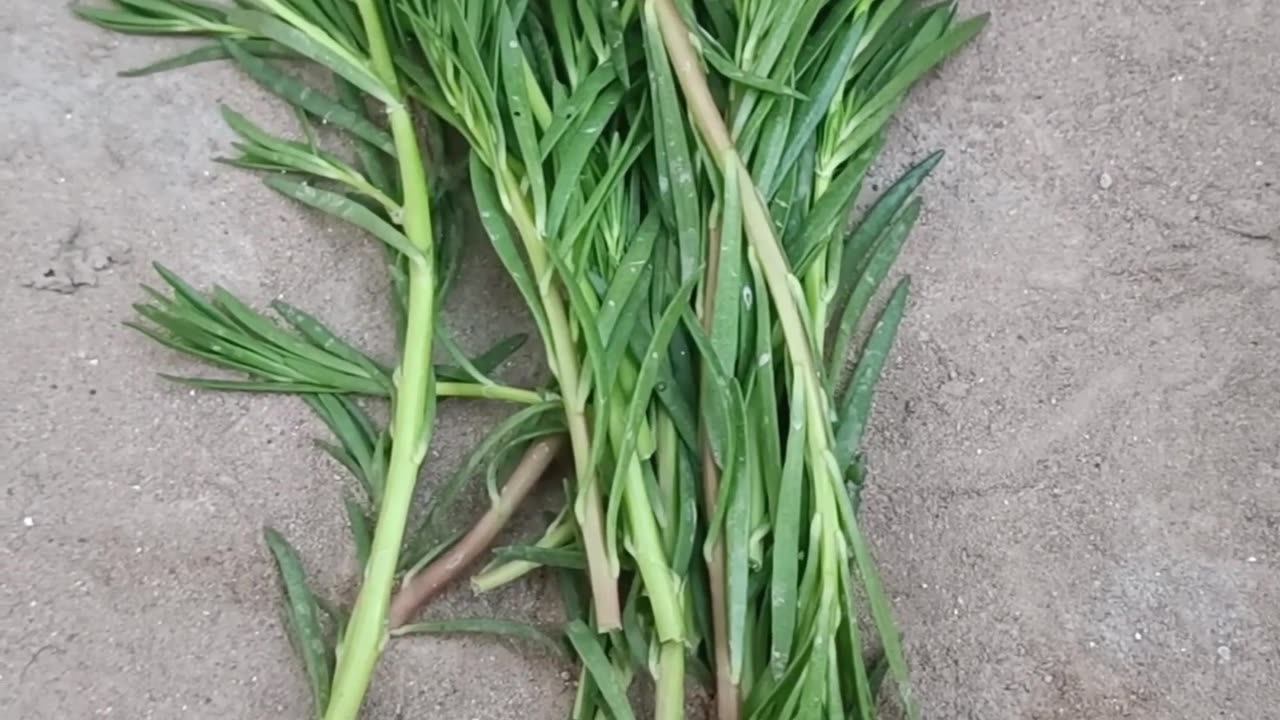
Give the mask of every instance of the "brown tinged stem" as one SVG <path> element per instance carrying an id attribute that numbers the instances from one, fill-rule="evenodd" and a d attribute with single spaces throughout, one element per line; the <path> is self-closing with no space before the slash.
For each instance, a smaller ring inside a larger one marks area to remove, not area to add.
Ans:
<path id="1" fill-rule="evenodd" d="M 740 693 L 732 677 L 728 639 L 726 593 L 725 552 L 722 538 L 712 546 L 706 559 L 708 572 L 714 641 L 714 663 L 716 679 L 715 694 L 718 720 L 738 720 L 740 716 Z M 713 322 L 720 261 L 719 228 L 714 225 L 710 228 L 702 312 L 702 323 L 705 331 L 710 333 Z M 708 517 L 714 516 L 719 492 L 719 470 L 715 460 L 705 425 L 701 430 L 704 503 Z"/>
<path id="2" fill-rule="evenodd" d="M 739 687 L 733 682 L 727 632 L 727 611 L 725 595 L 726 579 L 724 564 L 724 548 L 722 542 L 717 542 L 711 551 L 711 556 L 707 561 L 714 637 L 716 720 L 739 720 L 741 712 Z M 714 513 L 715 498 L 719 485 L 718 470 L 709 445 L 704 438 L 703 451 L 704 492 L 709 513 Z"/>
<path id="3" fill-rule="evenodd" d="M 389 612 L 389 627 L 395 629 L 410 621 L 421 607 L 447 587 L 486 551 L 520 505 L 537 483 L 565 444 L 564 436 L 556 435 L 535 441 L 526 451 L 504 486 L 497 500 L 472 528 L 447 551 L 420 572 L 407 579 L 392 599 Z"/>
<path id="4" fill-rule="evenodd" d="M 725 557 L 722 541 L 714 544 L 707 559 L 714 640 L 717 720 L 739 720 L 741 713 L 741 701 L 739 689 L 732 676 L 730 650 L 728 644 Z M 690 93 L 686 83 L 688 76 L 702 74 L 697 55 L 688 38 L 688 28 L 670 0 L 651 0 L 651 7 L 657 19 L 670 62 L 685 91 L 686 101 L 695 116 L 701 113 L 694 105 L 710 103 L 710 107 L 700 107 L 702 115 L 709 111 L 719 117 L 719 111 L 709 93 L 695 96 Z M 710 333 L 714 315 L 714 300 L 719 274 L 719 229 L 713 225 L 710 232 L 702 318 L 704 329 Z M 704 426 L 701 439 L 702 453 L 704 500 L 708 514 L 714 514 L 719 491 L 719 473 Z M 718 156 L 734 146 L 722 122 L 718 127 L 702 128 L 712 136 L 704 138 L 710 150 Z"/>

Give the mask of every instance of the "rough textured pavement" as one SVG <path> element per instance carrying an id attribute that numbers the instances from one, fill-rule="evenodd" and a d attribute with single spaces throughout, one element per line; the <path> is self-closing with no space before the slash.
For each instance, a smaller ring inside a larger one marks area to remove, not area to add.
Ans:
<path id="1" fill-rule="evenodd" d="M 1275 409 L 1280 401 L 1280 8 L 1267 0 L 1227 3 L 973 0 L 966 7 L 995 13 L 989 32 L 914 98 L 897 129 L 885 175 L 938 147 L 950 155 L 926 190 L 927 214 L 904 265 L 915 277 L 916 297 L 876 412 L 867 517 L 908 639 L 920 695 L 930 718 L 1264 718 L 1280 701 L 1280 454 Z M 289 118 L 229 68 L 208 66 L 144 80 L 118 80 L 113 73 L 161 55 L 172 43 L 110 36 L 73 21 L 60 3 L 13 0 L 0 9 L 0 325 L 6 335 L 0 382 L 0 718 L 305 718 L 305 688 L 277 621 L 277 588 L 259 533 L 269 523 L 293 538 L 321 585 L 347 599 L 356 578 L 340 519 L 341 475 L 309 446 L 320 430 L 296 401 L 186 393 L 155 378 L 154 371 L 191 369 L 120 327 L 156 259 L 204 284 L 221 283 L 259 303 L 282 295 L 374 345 L 388 345 L 375 248 L 268 195 L 254 179 L 208 162 L 230 139 L 215 112 L 218 100 L 283 125 Z M 571 695 L 555 661 L 501 641 L 424 639 L 397 643 L 378 683 L 369 718 L 561 718 Z M 491 267 L 478 266 L 450 313 L 464 343 L 474 349 L 510 330 L 521 307 Z M 432 460 L 438 478 L 495 415 L 494 408 L 448 408 Z M 536 584 L 480 601 L 455 592 L 435 612 L 549 612 Z M 531 350 L 508 371 L 525 382 L 538 375 Z"/>

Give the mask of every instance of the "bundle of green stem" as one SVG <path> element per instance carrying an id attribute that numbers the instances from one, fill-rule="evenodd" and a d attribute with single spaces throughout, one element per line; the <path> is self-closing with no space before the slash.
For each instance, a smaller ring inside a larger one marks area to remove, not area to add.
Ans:
<path id="1" fill-rule="evenodd" d="M 141 73 L 226 57 L 300 111 L 306 141 L 277 138 L 229 109 L 225 117 L 241 139 L 235 165 L 269 171 L 271 188 L 368 231 L 386 246 L 403 353 L 394 373 L 292 306 L 278 304 L 282 327 L 220 290 L 207 298 L 165 271 L 172 293 L 139 307 L 143 332 L 172 347 L 250 376 L 247 380 L 184 379 L 209 388 L 303 394 L 340 441 L 326 447 L 359 481 L 366 499 L 347 503 L 365 581 L 349 617 L 310 592 L 296 555 L 277 534 L 267 535 L 286 585 L 291 634 L 305 661 L 319 716 L 339 720 L 356 717 L 389 629 L 525 631 L 510 623 L 408 624 L 422 605 L 482 554 L 564 443 L 574 463 L 567 507 L 534 544 L 504 548 L 472 584 L 485 591 L 547 566 L 559 575 L 569 618 L 564 633 L 583 665 L 573 718 L 632 718 L 625 691 L 637 677 L 655 678 L 654 717 L 683 718 L 687 675 L 712 681 L 719 720 L 874 716 L 880 680 L 891 675 L 907 712 L 914 712 L 900 640 L 855 510 L 866 471 L 859 448 L 875 387 L 905 307 L 908 286 L 900 283 L 868 331 L 869 307 L 920 211 L 910 196 L 939 159 L 931 155 L 880 196 L 850 233 L 844 229 L 890 118 L 913 83 L 978 32 L 984 19 L 955 22 L 952 4 L 923 7 L 909 0 L 526 2 L 512 0 L 238 0 L 233 10 L 187 0 L 116 0 L 116 10 L 79 10 L 96 23 L 126 32 L 210 35 L 215 42 Z M 441 150 L 447 138 L 463 142 L 472 201 L 486 234 L 531 312 L 555 383 L 554 392 L 505 387 L 488 375 L 519 342 L 517 338 L 469 359 L 451 341 L 437 315 L 463 247 L 452 220 L 465 190 Z M 428 447 L 437 397 L 485 397 L 526 405 L 487 437 L 408 531 L 414 485 Z M 463 536 L 446 527 L 449 507 L 483 466 L 493 506 Z M 274 58 L 311 60 L 334 73 L 336 94 L 282 71 Z M 357 164 L 321 149 L 311 121 L 318 119 L 355 145 Z M 383 430 L 350 397 L 390 397 L 391 425 Z M 872 660 L 858 623 L 864 607 L 881 652 Z M 432 366 L 433 337 L 454 362 Z M 418 144 L 423 123 L 431 153 Z"/>
<path id="2" fill-rule="evenodd" d="M 714 353 L 704 358 L 704 374 L 733 378 L 730 427 L 741 427 L 735 444 L 703 408 L 708 424 L 703 480 L 708 499 L 717 498 L 707 551 L 716 621 L 718 718 L 872 717 L 882 669 L 867 667 L 857 605 L 863 601 L 907 714 L 915 713 L 899 636 L 870 551 L 857 522 L 855 503 L 865 473 L 858 450 L 873 393 L 906 304 L 907 281 L 898 286 L 859 349 L 849 344 L 919 212 L 919 203 L 904 203 L 938 158 L 915 167 L 878 201 L 850 234 L 840 232 L 880 144 L 883 128 L 913 82 L 978 32 L 986 18 L 954 24 L 951 4 L 921 9 L 908 2 L 812 2 L 742 2 L 725 14 L 707 13 L 708 28 L 695 33 L 674 2 L 653 2 L 645 17 L 650 34 L 661 38 L 698 138 L 703 188 L 712 188 L 707 216 L 691 218 L 717 240 L 700 308 Z M 700 61 L 730 69 L 718 79 L 703 71 Z M 850 377 L 842 369 L 851 350 L 858 358 Z M 732 423 L 735 409 L 758 423 Z M 738 71 L 758 81 L 733 82 Z"/>

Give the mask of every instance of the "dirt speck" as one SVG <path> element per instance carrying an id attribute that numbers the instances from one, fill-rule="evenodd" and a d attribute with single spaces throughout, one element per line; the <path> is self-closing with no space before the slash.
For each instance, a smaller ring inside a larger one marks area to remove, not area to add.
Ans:
<path id="1" fill-rule="evenodd" d="M 112 268 L 130 262 L 132 253 L 128 246 L 121 244 L 111 247 L 85 240 L 83 224 L 77 223 L 67 236 L 58 242 L 58 249 L 50 261 L 42 266 L 25 284 L 28 288 L 65 294 L 72 294 L 83 288 L 98 286 L 100 275 Z"/>

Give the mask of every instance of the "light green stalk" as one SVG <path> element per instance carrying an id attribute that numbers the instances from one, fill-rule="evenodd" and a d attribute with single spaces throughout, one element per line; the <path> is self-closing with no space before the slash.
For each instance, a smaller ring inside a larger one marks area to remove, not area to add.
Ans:
<path id="1" fill-rule="evenodd" d="M 659 657 L 656 697 L 654 712 L 655 720 L 677 720 L 684 717 L 684 694 L 685 648 L 682 642 L 662 642 Z"/>
<path id="2" fill-rule="evenodd" d="M 832 442 L 827 399 L 811 337 L 812 319 L 806 318 L 807 308 L 796 300 L 804 294 L 796 279 L 790 272 L 786 255 L 776 235 L 773 222 L 750 174 L 739 156 L 708 85 L 689 37 L 689 31 L 672 0 L 651 0 L 663 40 L 695 126 L 724 176 L 736 176 L 741 192 L 744 227 L 750 246 L 757 256 L 778 318 L 792 371 L 802 387 L 808 416 L 807 443 L 808 464 L 813 481 L 815 511 L 819 515 L 822 529 L 821 554 L 823 574 L 830 579 L 836 578 L 839 569 L 835 564 L 842 540 L 840 536 L 839 500 L 834 492 L 841 479 L 831 448 Z M 723 675 L 724 669 L 717 666 L 717 673 Z"/>
<path id="3" fill-rule="evenodd" d="M 330 700 L 324 720 L 355 720 L 388 635 L 387 614 L 408 514 L 420 467 L 428 449 L 434 417 L 435 378 L 431 360 L 436 314 L 436 288 L 430 191 L 412 117 L 404 103 L 386 107 L 398 159 L 403 197 L 405 235 L 421 255 L 409 260 L 409 294 L 403 355 L 396 376 L 397 387 L 391 429 L 393 439 L 383 498 L 362 586 L 339 650 Z M 395 98 L 400 96 L 399 84 L 376 1 L 356 0 L 368 40 L 373 69 Z"/>
<path id="4" fill-rule="evenodd" d="M 534 405 L 544 402 L 547 398 L 541 393 L 527 389 L 495 384 L 460 382 L 438 382 L 436 386 L 436 396 L 441 397 L 464 398 L 475 398 L 497 400 L 526 405 Z"/>
<path id="5" fill-rule="evenodd" d="M 591 469 L 592 441 L 586 415 L 586 396 L 581 385 L 581 369 L 576 352 L 567 307 L 554 285 L 540 283 L 541 298 L 550 332 L 548 358 L 553 373 L 556 377 L 564 403 L 567 427 L 577 476 L 578 498 L 574 505 L 576 517 L 583 533 L 590 581 L 598 630 L 603 633 L 621 628 L 621 609 L 616 580 L 607 556 L 600 488 Z M 500 191 L 505 195 L 508 212 L 523 242 L 535 278 L 550 278 L 553 273 L 542 238 L 519 183 L 507 169 L 497 176 Z"/>

